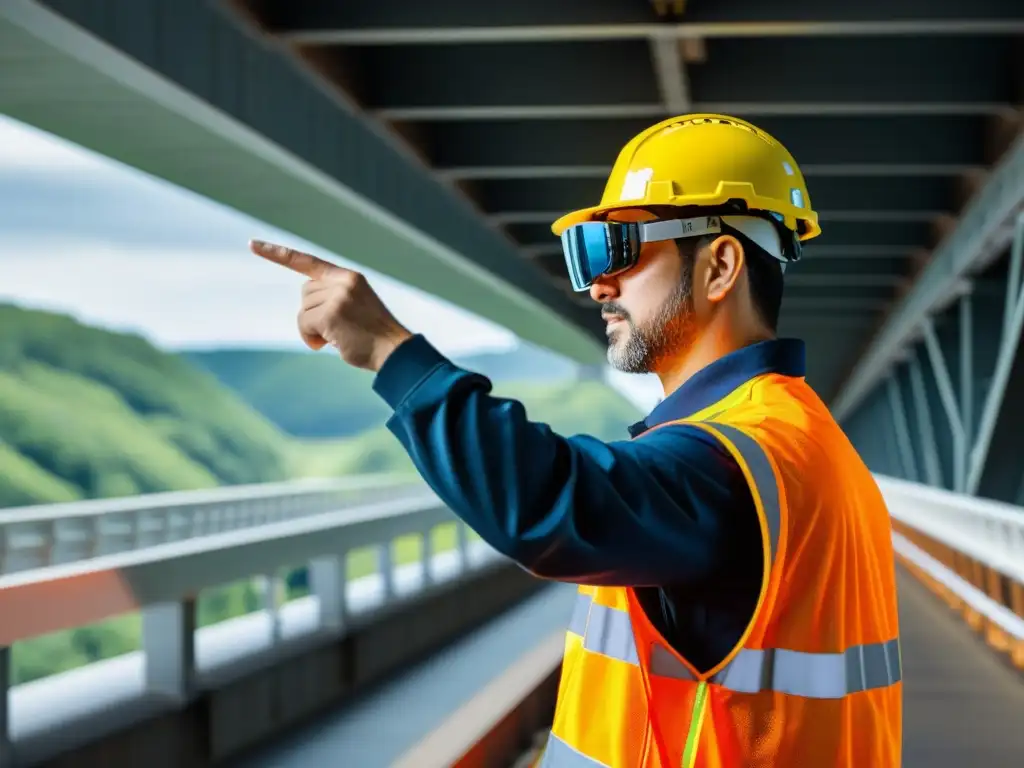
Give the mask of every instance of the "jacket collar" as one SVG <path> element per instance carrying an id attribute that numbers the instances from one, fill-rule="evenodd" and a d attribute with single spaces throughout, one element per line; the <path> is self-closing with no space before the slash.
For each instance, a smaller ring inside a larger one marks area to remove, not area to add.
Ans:
<path id="1" fill-rule="evenodd" d="M 645 419 L 629 427 L 630 436 L 636 437 L 651 428 L 667 422 L 684 419 L 714 404 L 745 383 L 758 376 L 770 373 L 793 377 L 804 377 L 806 369 L 805 346 L 801 339 L 771 339 L 748 346 L 722 357 L 699 371 L 657 405 Z"/>

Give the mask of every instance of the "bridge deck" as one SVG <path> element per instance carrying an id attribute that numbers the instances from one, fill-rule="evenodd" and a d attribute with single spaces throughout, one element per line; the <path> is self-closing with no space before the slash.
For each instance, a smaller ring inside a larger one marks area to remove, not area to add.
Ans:
<path id="1" fill-rule="evenodd" d="M 905 689 L 904 767 L 939 768 L 968 765 L 1001 766 L 1024 765 L 1024 679 L 990 651 L 966 626 L 912 577 L 900 571 L 900 603 Z M 567 621 L 572 602 L 571 587 L 554 586 L 342 711 L 317 722 L 262 753 L 237 763 L 246 768 L 301 768 L 332 764 L 349 764 L 369 768 L 386 767 L 539 640 Z"/>
<path id="2" fill-rule="evenodd" d="M 387 682 L 348 706 L 290 735 L 261 753 L 238 761 L 232 768 L 318 768 L 337 765 L 354 766 L 361 768 L 386 768 L 508 667 L 511 663 L 534 647 L 542 638 L 567 624 L 576 590 L 568 585 L 553 585 L 398 677 Z"/>
<path id="3" fill-rule="evenodd" d="M 902 650 L 905 685 L 904 727 L 904 768 L 950 768 L 968 765 L 987 766 L 1024 766 L 1024 678 L 995 654 L 943 604 L 913 577 L 901 571 L 899 580 Z"/>

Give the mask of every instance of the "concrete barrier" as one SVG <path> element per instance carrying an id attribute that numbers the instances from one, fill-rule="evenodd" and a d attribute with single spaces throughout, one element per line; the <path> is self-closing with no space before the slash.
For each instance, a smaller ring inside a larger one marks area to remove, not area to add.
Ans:
<path id="1" fill-rule="evenodd" d="M 124 729 L 40 763 L 18 762 L 54 768 L 81 768 L 101 765 L 107 768 L 196 768 L 221 764 L 312 717 L 337 706 L 377 682 L 419 660 L 536 592 L 544 584 L 505 560 L 452 581 L 440 583 L 382 611 L 338 637 L 313 637 L 297 640 L 287 657 L 269 658 L 261 665 L 247 664 L 243 670 L 224 669 L 185 705 L 168 713 L 165 702 L 139 702 L 140 711 L 151 705 L 155 714 Z"/>

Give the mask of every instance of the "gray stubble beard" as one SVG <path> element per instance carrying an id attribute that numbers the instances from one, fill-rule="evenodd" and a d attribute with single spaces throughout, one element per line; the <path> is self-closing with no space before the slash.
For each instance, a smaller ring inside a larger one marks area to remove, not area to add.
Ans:
<path id="1" fill-rule="evenodd" d="M 610 337 L 607 358 L 608 362 L 613 368 L 626 373 L 651 373 L 658 369 L 660 361 L 688 346 L 693 337 L 693 309 L 692 294 L 689 288 L 689 276 L 685 275 L 674 292 L 659 309 L 655 316 L 641 326 L 636 325 L 631 318 L 626 318 L 629 334 L 623 341 L 615 338 L 621 331 Z"/>

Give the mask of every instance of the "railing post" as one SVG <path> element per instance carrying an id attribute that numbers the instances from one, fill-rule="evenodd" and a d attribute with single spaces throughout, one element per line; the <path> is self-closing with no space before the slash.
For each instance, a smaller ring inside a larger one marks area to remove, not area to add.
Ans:
<path id="1" fill-rule="evenodd" d="M 147 692 L 169 697 L 178 703 L 186 703 L 194 693 L 196 668 L 195 653 L 196 604 L 193 597 L 178 602 L 153 605 L 143 609 L 143 648 L 145 656 L 145 683 Z"/>
<path id="2" fill-rule="evenodd" d="M 392 541 L 388 540 L 378 546 L 378 567 L 382 580 L 384 601 L 386 602 L 392 598 L 395 594 L 395 579 L 392 552 L 391 549 Z"/>
<path id="3" fill-rule="evenodd" d="M 344 628 L 348 619 L 346 559 L 345 554 L 335 557 L 318 558 L 310 562 L 309 568 L 311 588 L 319 603 L 320 623 L 323 628 L 336 631 Z"/>
<path id="4" fill-rule="evenodd" d="M 460 561 L 460 567 L 463 572 L 468 571 L 470 567 L 469 558 L 469 549 L 468 526 L 460 520 L 456 521 L 457 543 L 457 548 Z"/>
<path id="5" fill-rule="evenodd" d="M 11 658 L 11 648 L 6 646 L 0 646 L 0 768 L 14 768 L 15 764 L 13 749 L 10 737 L 10 705 L 11 671 L 12 667 Z"/>
<path id="6" fill-rule="evenodd" d="M 277 644 L 281 637 L 281 628 L 280 607 L 282 602 L 279 598 L 279 578 L 273 573 L 263 575 L 264 585 L 264 608 L 267 612 L 270 623 L 270 639 L 271 645 Z"/>
<path id="7" fill-rule="evenodd" d="M 433 568 L 434 547 L 432 537 L 433 527 L 427 527 L 422 533 L 422 586 L 425 588 L 432 584 L 434 580 L 432 566 Z"/>

